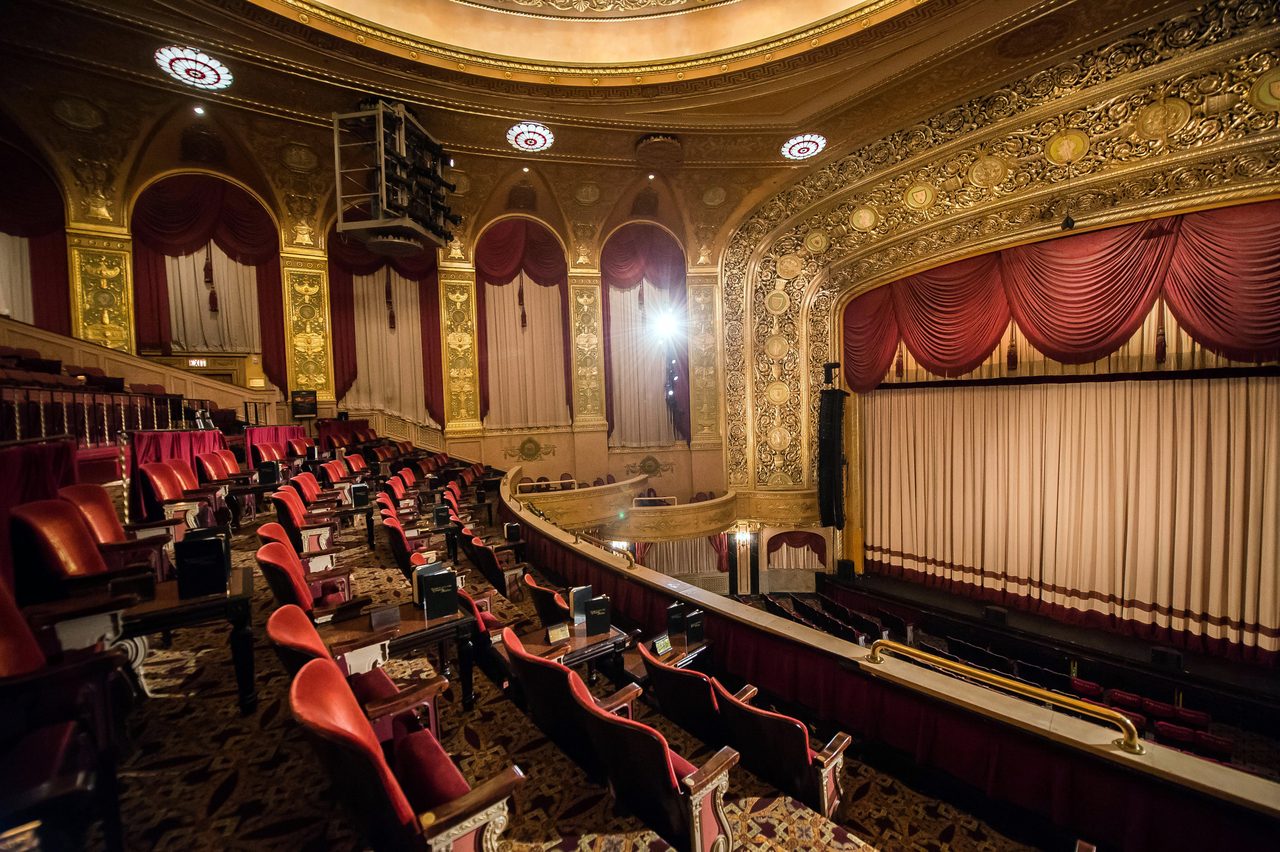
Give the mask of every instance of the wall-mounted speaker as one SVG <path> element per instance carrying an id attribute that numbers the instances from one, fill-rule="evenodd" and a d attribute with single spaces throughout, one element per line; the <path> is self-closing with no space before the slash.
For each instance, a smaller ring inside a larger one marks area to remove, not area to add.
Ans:
<path id="1" fill-rule="evenodd" d="M 850 394 L 838 389 L 823 389 L 821 393 L 819 417 L 818 446 L 818 500 L 822 527 L 844 528 L 844 488 L 843 423 L 845 400 Z"/>
<path id="2" fill-rule="evenodd" d="M 1183 654 L 1179 651 L 1166 647 L 1152 647 L 1151 652 L 1151 662 L 1153 667 L 1172 672 L 1182 672 L 1184 667 Z"/>
<path id="3" fill-rule="evenodd" d="M 1007 626 L 1008 616 L 1008 610 L 1002 607 L 994 606 L 986 606 L 983 610 L 983 617 L 986 622 L 1000 626 Z"/>

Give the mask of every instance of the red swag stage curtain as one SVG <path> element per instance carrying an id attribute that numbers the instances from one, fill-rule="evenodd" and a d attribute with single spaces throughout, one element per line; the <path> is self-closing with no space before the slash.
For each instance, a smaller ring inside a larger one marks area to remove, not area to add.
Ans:
<path id="1" fill-rule="evenodd" d="M 434 250 L 427 250 L 416 256 L 391 258 L 373 253 L 362 242 L 338 233 L 335 225 L 330 228 L 327 244 L 330 290 L 331 330 L 333 341 L 335 393 L 339 401 L 347 394 L 358 375 L 355 340 L 354 299 L 354 277 L 373 274 L 388 264 L 401 276 L 419 285 L 419 319 L 421 330 L 424 388 L 427 411 L 437 423 L 444 424 L 444 402 L 441 351 L 441 333 L 437 277 L 437 256 Z"/>
<path id="2" fill-rule="evenodd" d="M 77 483 L 76 444 L 72 441 L 61 441 L 8 447 L 0 451 L 0 582 L 6 583 L 12 592 L 14 584 L 14 569 L 9 541 L 10 531 L 9 515 L 12 508 L 21 504 L 38 500 L 56 499 L 58 488 Z"/>
<path id="3" fill-rule="evenodd" d="M 477 274 L 476 286 L 477 341 L 480 388 L 480 419 L 486 417 L 489 409 L 489 392 L 485 285 L 507 286 L 522 272 L 538 286 L 556 287 L 560 290 L 564 372 L 566 399 L 571 417 L 573 412 L 572 371 L 572 339 L 568 285 L 568 265 L 564 249 L 554 234 L 538 222 L 521 218 L 511 218 L 499 222 L 486 230 L 476 245 L 474 255 Z"/>
<path id="4" fill-rule="evenodd" d="M 846 381 L 854 392 L 867 393 L 879 385 L 892 361 L 900 339 L 923 367 L 942 376 L 959 376 L 979 366 L 997 346 L 1010 316 L 1039 352 L 1066 364 L 1088 363 L 1117 350 L 1136 332 L 1158 296 L 1163 295 L 1179 324 L 1200 346 L 1237 361 L 1262 361 L 1280 358 L 1280 229 L 1280 200 L 1174 216 L 1017 247 L 906 277 L 852 300 L 844 311 L 843 361 Z"/>
<path id="5" fill-rule="evenodd" d="M 718 534 L 706 537 L 708 541 L 717 554 L 717 567 L 719 572 L 724 573 L 728 573 L 728 535 L 725 531 Z"/>
<path id="6" fill-rule="evenodd" d="M 601 252 L 601 271 L 602 327 L 604 362 L 604 388 L 606 417 L 611 435 L 614 425 L 612 395 L 612 353 L 610 335 L 610 289 L 630 290 L 646 280 L 656 288 L 668 291 L 674 311 L 687 325 L 685 256 L 679 244 L 673 236 L 661 227 L 646 223 L 633 223 L 622 227 L 609 237 Z M 673 417 L 674 431 L 688 443 L 691 439 L 688 355 L 688 346 L 676 344 L 676 401 L 679 413 Z"/>
<path id="7" fill-rule="evenodd" d="M 164 354 L 171 354 L 168 304 L 164 258 L 189 255 L 213 241 L 235 262 L 256 267 L 264 374 L 280 389 L 287 390 L 278 234 L 270 215 L 253 196 L 231 183 L 209 175 L 179 175 L 156 182 L 141 194 L 130 218 L 134 244 L 136 334 L 138 349 L 159 349 Z M 262 309 L 272 310 L 278 305 L 280 310 L 269 316 Z M 263 291 L 274 289 L 274 295 Z"/>
<path id="8" fill-rule="evenodd" d="M 193 469 L 197 468 L 196 455 L 227 447 L 225 436 L 217 430 L 182 432 L 156 432 L 138 431 L 130 433 L 131 450 L 129 460 L 130 494 L 130 518 L 135 522 L 142 518 L 141 485 L 138 469 L 142 465 L 177 458 L 185 460 Z"/>
<path id="9" fill-rule="evenodd" d="M 70 284 L 65 233 L 63 197 L 59 188 L 39 162 L 14 148 L 6 147 L 4 156 L 0 158 L 0 232 L 27 239 L 30 276 L 33 293 L 40 293 L 40 298 L 33 298 L 33 324 L 37 327 L 66 336 L 71 336 Z"/>
<path id="10" fill-rule="evenodd" d="M 826 565 L 826 540 L 822 535 L 808 531 L 792 531 L 773 534 L 769 539 L 767 547 L 767 555 L 779 550 L 783 545 L 794 548 L 807 548 L 814 552 L 821 564 Z"/>

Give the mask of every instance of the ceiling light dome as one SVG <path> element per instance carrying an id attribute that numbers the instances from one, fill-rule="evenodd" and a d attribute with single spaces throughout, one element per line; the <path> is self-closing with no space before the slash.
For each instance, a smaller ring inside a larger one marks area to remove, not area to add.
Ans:
<path id="1" fill-rule="evenodd" d="M 516 149 L 527 152 L 537 152 L 549 149 L 554 142 L 554 135 L 550 129 L 541 123 L 533 122 L 522 122 L 510 128 L 507 134 L 507 141 Z"/>
<path id="2" fill-rule="evenodd" d="M 155 59 L 158 66 L 176 80 L 197 88 L 208 90 L 226 89 L 233 81 L 233 76 L 226 66 L 202 51 L 191 47 L 167 46 L 156 50 Z"/>
<path id="3" fill-rule="evenodd" d="M 803 134 L 793 137 L 782 146 L 781 152 L 784 157 L 791 160 L 800 160 L 807 159 L 816 155 L 826 148 L 826 138 L 816 134 Z"/>

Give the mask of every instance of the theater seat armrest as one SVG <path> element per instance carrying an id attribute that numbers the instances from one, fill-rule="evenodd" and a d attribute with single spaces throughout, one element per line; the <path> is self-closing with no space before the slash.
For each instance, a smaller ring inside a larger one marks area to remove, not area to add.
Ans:
<path id="1" fill-rule="evenodd" d="M 325 571 L 310 572 L 304 575 L 304 579 L 308 584 L 332 579 L 349 578 L 353 570 L 349 567 L 336 567 Z"/>
<path id="2" fill-rule="evenodd" d="M 190 499 L 194 498 L 201 499 L 214 496 L 218 489 L 216 488 L 202 488 L 198 489 L 183 489 L 184 498 Z"/>
<path id="3" fill-rule="evenodd" d="M 365 606 L 372 604 L 372 599 L 366 595 L 362 597 L 356 598 L 334 605 L 319 605 L 313 608 L 313 616 L 317 621 L 324 616 L 332 615 L 332 622 L 344 621 L 360 616 Z"/>
<path id="4" fill-rule="evenodd" d="M 389 628 L 383 630 L 372 632 L 360 637 L 346 642 L 338 643 L 328 646 L 331 654 L 335 659 L 355 650 L 388 641 L 398 635 L 400 628 Z"/>
<path id="5" fill-rule="evenodd" d="M 78 597 L 106 591 L 111 583 L 124 580 L 133 580 L 144 575 L 152 576 L 152 567 L 145 565 L 128 565 L 119 569 L 106 571 L 95 574 L 65 578 L 61 580 L 61 584 L 70 596 Z"/>
<path id="6" fill-rule="evenodd" d="M 758 692 L 757 688 L 752 685 L 746 684 L 733 696 L 739 701 L 746 703 L 750 701 Z"/>
<path id="7" fill-rule="evenodd" d="M 833 737 L 822 752 L 814 756 L 813 762 L 819 769 L 824 768 L 827 764 L 841 755 L 852 742 L 851 736 L 841 731 Z"/>
<path id="8" fill-rule="evenodd" d="M 299 556 L 300 559 L 308 559 L 321 556 L 330 555 L 335 555 L 344 552 L 346 548 L 341 546 L 333 547 L 316 550 L 302 552 Z"/>
<path id="9" fill-rule="evenodd" d="M 89 597 L 74 598 L 24 607 L 21 612 L 25 619 L 32 628 L 36 629 L 63 621 L 109 612 L 126 610 L 139 602 L 138 595 L 111 595 L 103 593 Z"/>
<path id="10" fill-rule="evenodd" d="M 682 779 L 683 784 L 689 792 L 692 799 L 698 799 L 739 761 L 739 753 L 730 747 L 724 747 L 693 773 Z"/>
<path id="11" fill-rule="evenodd" d="M 559 661 L 569 652 L 571 645 L 569 642 L 565 642 L 560 645 L 553 648 L 539 656 L 544 659 L 555 661 Z"/>
<path id="12" fill-rule="evenodd" d="M 631 706 L 634 700 L 638 698 L 642 692 L 642 688 L 637 684 L 632 683 L 621 689 L 608 698 L 597 702 L 597 706 L 605 712 L 615 714 L 625 708 L 627 718 L 631 718 Z"/>
<path id="13" fill-rule="evenodd" d="M 300 527 L 301 530 L 315 530 L 330 529 L 332 525 L 331 523 L 315 523 L 311 524 L 307 524 Z"/>
<path id="14" fill-rule="evenodd" d="M 433 679 L 402 690 L 397 695 L 371 701 L 363 706 L 369 721 L 374 721 L 382 717 L 400 713 L 429 701 L 448 687 L 449 683 L 445 676 L 438 675 Z"/>
<path id="15" fill-rule="evenodd" d="M 131 539 L 121 542 L 101 543 L 97 545 L 100 552 L 123 552 L 134 551 L 166 545 L 172 540 L 172 535 L 164 535 L 138 539 Z"/>
<path id="16" fill-rule="evenodd" d="M 185 526 L 184 521 L 176 519 L 165 519 L 147 522 L 132 523 L 123 525 L 123 529 L 128 533 L 132 533 L 139 530 L 152 529 L 156 529 L 166 527 L 173 527 L 181 525 Z"/>
<path id="17" fill-rule="evenodd" d="M 480 594 L 472 595 L 473 600 L 481 611 L 491 611 L 492 603 L 492 597 L 496 594 L 496 590 L 491 590 Z"/>
<path id="18" fill-rule="evenodd" d="M 461 822 L 484 811 L 507 798 L 524 783 L 525 777 L 517 766 L 513 766 L 456 799 L 418 816 L 419 823 L 425 839 L 429 840 L 454 827 Z"/>

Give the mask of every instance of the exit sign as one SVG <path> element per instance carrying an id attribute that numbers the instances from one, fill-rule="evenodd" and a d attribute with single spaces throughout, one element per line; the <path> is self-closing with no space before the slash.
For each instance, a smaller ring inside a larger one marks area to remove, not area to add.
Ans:
<path id="1" fill-rule="evenodd" d="M 207 367 L 207 359 L 203 358 L 190 358 L 188 361 L 188 367 Z"/>

